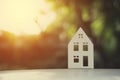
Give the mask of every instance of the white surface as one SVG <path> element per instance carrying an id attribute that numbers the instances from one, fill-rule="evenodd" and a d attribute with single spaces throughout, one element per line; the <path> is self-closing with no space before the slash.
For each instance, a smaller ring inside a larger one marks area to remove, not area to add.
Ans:
<path id="1" fill-rule="evenodd" d="M 20 70 L 16 71 L 1 71 L 0 74 L 0 80 L 120 80 L 120 70 L 114 69 L 116 70 L 110 69 L 112 70 L 108 69 L 107 70 L 105 69 L 42 69 L 40 70 L 26 70 L 18 71 Z"/>
<path id="2" fill-rule="evenodd" d="M 81 27 L 76 33 L 70 42 L 69 41 L 68 48 L 68 68 L 94 68 L 94 55 L 93 44 L 86 34 Z M 83 56 L 88 56 L 88 66 L 87 67 L 83 66 Z M 78 42 L 79 44 L 78 43 L 79 47 L 79 51 L 75 51 L 73 50 L 74 44 L 74 42 Z M 83 47 L 82 49 L 84 41 L 86 43 L 87 41 L 88 45 L 88 51 L 83 51 Z M 79 63 L 74 63 L 73 59 L 74 61 L 74 56 L 79 56 Z M 83 34 L 83 38 L 79 38 L 79 34 Z"/>

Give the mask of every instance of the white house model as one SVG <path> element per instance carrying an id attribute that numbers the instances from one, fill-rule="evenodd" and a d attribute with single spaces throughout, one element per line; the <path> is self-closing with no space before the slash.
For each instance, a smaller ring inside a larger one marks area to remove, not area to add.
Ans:
<path id="1" fill-rule="evenodd" d="M 68 48 L 68 68 L 94 68 L 94 53 L 93 44 L 86 34 L 81 27 L 76 33 L 70 42 L 69 41 Z"/>

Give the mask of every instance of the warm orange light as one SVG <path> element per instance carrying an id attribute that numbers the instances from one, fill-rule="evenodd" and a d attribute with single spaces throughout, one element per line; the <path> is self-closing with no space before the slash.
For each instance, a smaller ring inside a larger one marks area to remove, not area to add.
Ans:
<path id="1" fill-rule="evenodd" d="M 40 32 L 45 30 L 49 24 L 53 22 L 55 20 L 56 16 L 55 14 L 51 9 L 49 4 L 43 0 L 0 0 L 0 29 L 14 33 L 15 35 L 28 34 L 39 34 Z"/>

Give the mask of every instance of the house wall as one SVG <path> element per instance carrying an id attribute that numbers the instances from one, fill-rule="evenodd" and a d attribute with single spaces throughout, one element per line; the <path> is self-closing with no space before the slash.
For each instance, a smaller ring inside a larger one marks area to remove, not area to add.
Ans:
<path id="1" fill-rule="evenodd" d="M 83 38 L 79 38 L 78 35 L 80 33 L 77 33 L 70 42 L 68 46 L 68 68 L 94 68 L 94 53 L 93 55 L 94 51 L 93 44 L 89 39 L 85 33 L 81 33 L 84 34 Z M 88 66 L 86 67 L 87 66 L 83 66 L 83 56 L 88 56 Z M 88 51 L 83 51 L 83 43 L 86 42 L 88 43 Z M 78 42 L 79 47 L 79 51 L 74 51 L 74 46 L 75 42 Z M 79 56 L 79 63 L 74 63 L 74 56 Z"/>

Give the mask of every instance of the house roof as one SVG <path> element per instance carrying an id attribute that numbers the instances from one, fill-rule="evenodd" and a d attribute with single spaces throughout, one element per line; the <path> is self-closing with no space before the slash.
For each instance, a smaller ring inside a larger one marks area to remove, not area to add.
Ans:
<path id="1" fill-rule="evenodd" d="M 69 43 L 71 43 L 72 40 L 78 39 L 80 37 L 77 38 L 78 34 L 83 34 L 85 38 L 91 42 L 93 45 L 93 42 L 91 40 L 84 31 L 81 27 L 80 27 L 73 37 Z"/>

